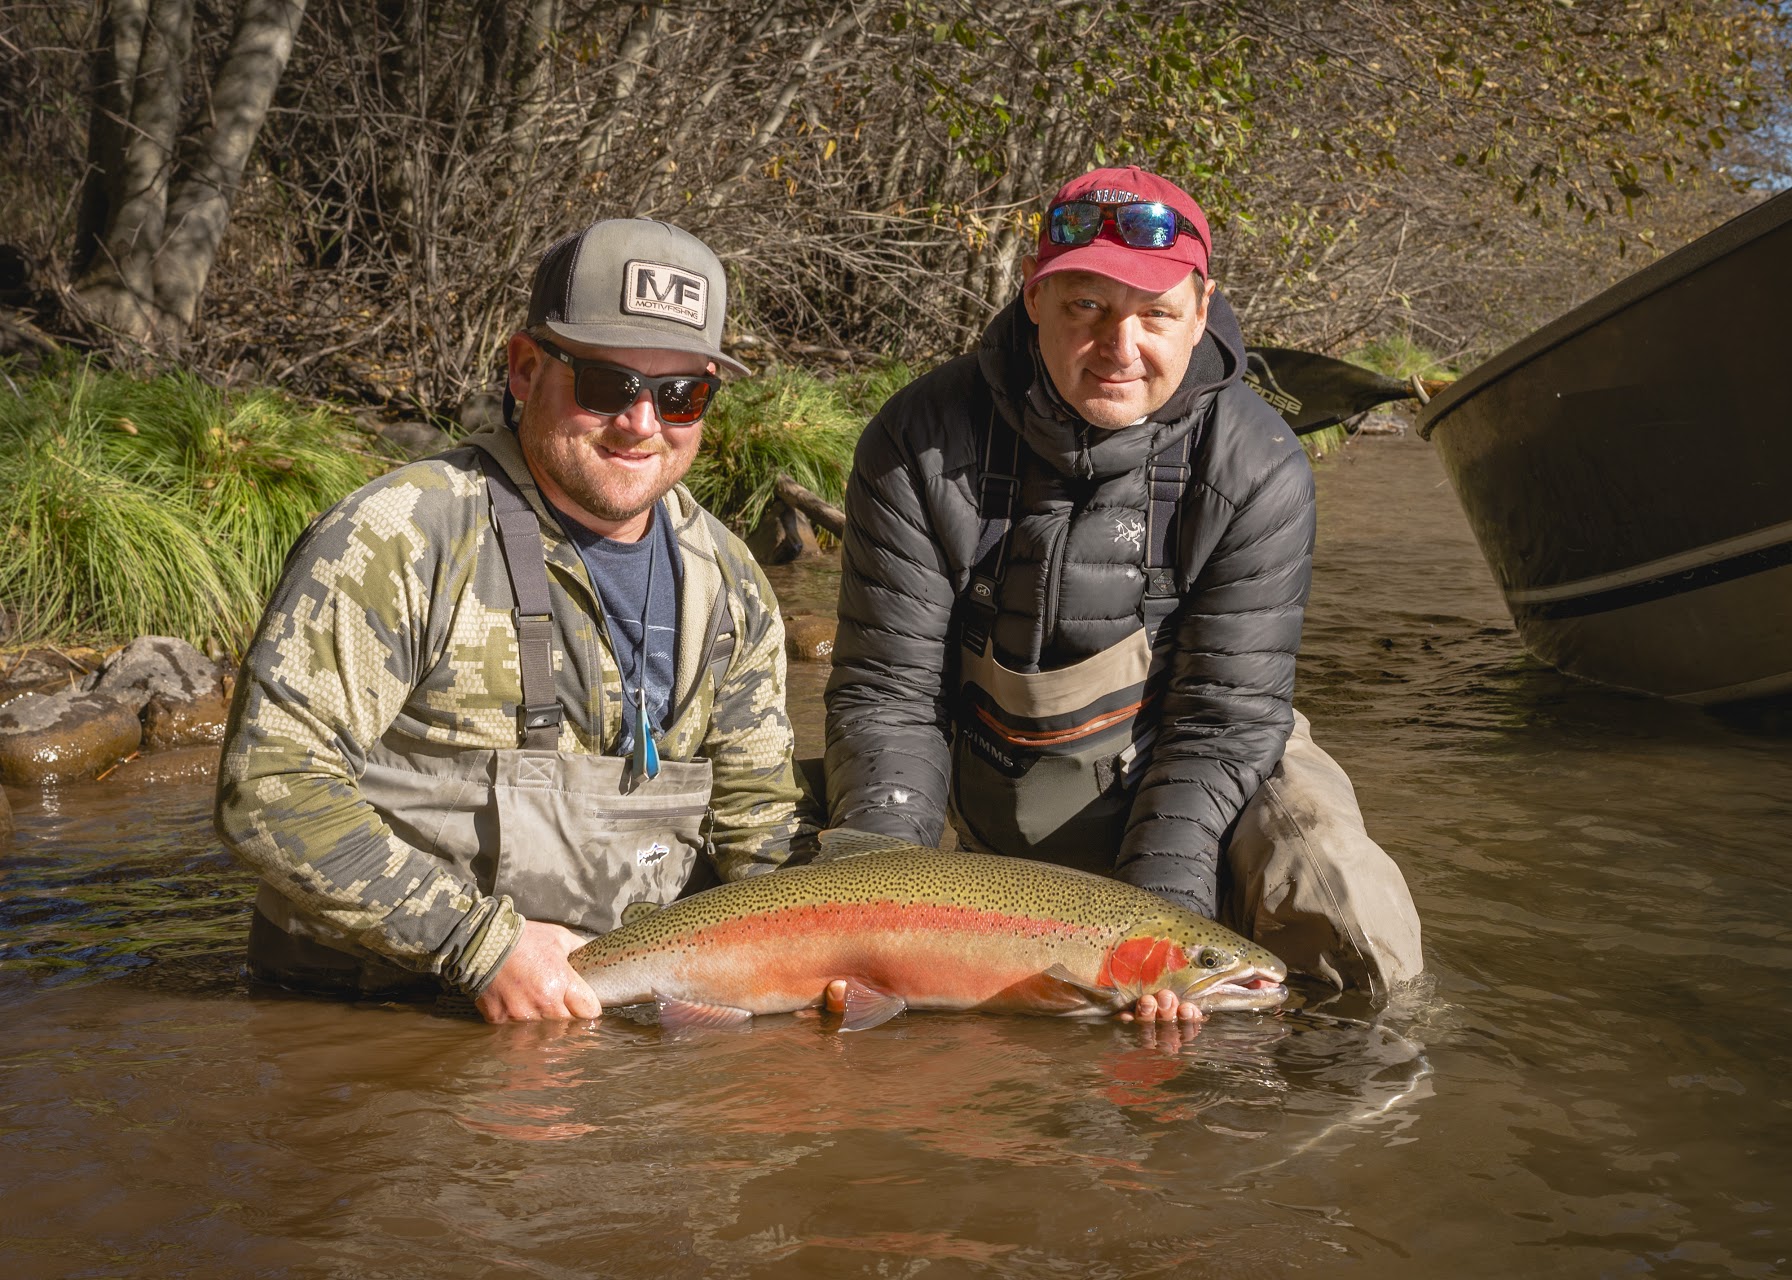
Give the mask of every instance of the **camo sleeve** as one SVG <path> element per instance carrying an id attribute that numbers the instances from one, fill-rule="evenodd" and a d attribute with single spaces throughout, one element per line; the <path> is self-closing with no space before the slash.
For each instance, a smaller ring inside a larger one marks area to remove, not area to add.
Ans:
<path id="1" fill-rule="evenodd" d="M 737 650 L 717 688 L 703 750 L 713 767 L 712 838 L 718 870 L 724 880 L 736 880 L 775 869 L 789 857 L 793 847 L 805 849 L 819 825 L 794 764 L 794 735 L 786 710 L 786 664 L 784 628 L 773 591 L 758 564 L 741 548 Z"/>
<path id="2" fill-rule="evenodd" d="M 443 645 L 477 537 L 472 514 L 450 526 L 441 512 L 476 511 L 470 486 L 479 481 L 451 468 L 419 464 L 390 474 L 346 499 L 317 522 L 290 557 L 240 674 L 220 768 L 215 817 L 217 832 L 236 857 L 305 912 L 405 968 L 436 974 L 471 995 L 483 990 L 516 941 L 523 923 L 506 898 L 492 898 L 399 838 L 359 791 L 366 753 L 401 712 L 416 683 Z"/>

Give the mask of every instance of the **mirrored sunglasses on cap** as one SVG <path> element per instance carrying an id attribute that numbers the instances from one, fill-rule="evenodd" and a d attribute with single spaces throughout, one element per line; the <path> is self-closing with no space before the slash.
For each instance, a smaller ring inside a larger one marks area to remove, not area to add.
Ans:
<path id="1" fill-rule="evenodd" d="M 657 417 L 668 425 L 688 425 L 700 422 L 722 379 L 712 374 L 651 376 L 608 362 L 572 355 L 541 335 L 530 332 L 530 339 L 547 354 L 571 368 L 575 403 L 588 412 L 610 416 L 623 413 L 638 400 L 643 391 L 651 391 Z"/>
<path id="2" fill-rule="evenodd" d="M 1052 206 L 1047 217 L 1050 243 L 1073 247 L 1089 244 L 1097 238 L 1110 220 L 1123 243 L 1137 249 L 1165 249 L 1174 245 L 1179 233 L 1203 239 L 1196 227 L 1169 205 L 1158 201 L 1138 201 L 1119 203 L 1072 200 Z"/>

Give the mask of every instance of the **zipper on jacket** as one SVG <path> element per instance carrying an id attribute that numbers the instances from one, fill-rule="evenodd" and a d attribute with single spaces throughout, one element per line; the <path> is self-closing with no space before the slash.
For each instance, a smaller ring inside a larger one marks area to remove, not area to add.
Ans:
<path id="1" fill-rule="evenodd" d="M 1054 530 L 1044 566 L 1045 582 L 1043 625 L 1033 659 L 1035 666 L 1043 665 L 1045 655 L 1056 634 L 1065 548 L 1071 525 L 1077 514 L 1074 508 L 1060 527 Z"/>
<path id="2" fill-rule="evenodd" d="M 728 604 L 728 589 L 729 585 L 725 575 L 722 590 L 718 593 L 713 604 L 701 652 L 704 672 L 694 679 L 684 698 L 668 712 L 668 722 L 665 733 L 668 737 L 701 693 L 708 667 Z M 740 645 L 740 636 L 736 634 L 736 645 Z M 678 683 L 675 672 L 674 684 Z"/>

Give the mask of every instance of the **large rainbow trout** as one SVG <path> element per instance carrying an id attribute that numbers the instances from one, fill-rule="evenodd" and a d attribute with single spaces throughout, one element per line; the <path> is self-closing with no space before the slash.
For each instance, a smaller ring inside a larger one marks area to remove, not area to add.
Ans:
<path id="1" fill-rule="evenodd" d="M 1273 1008 L 1284 1000 L 1286 968 L 1275 956 L 1217 924 L 1131 885 L 1069 868 L 1008 857 L 943 852 L 850 832 L 828 832 L 822 860 L 713 888 L 653 911 L 574 951 L 569 958 L 605 1006 L 654 1002 L 666 1027 L 718 1026 L 819 1005 L 828 982 L 844 978 L 848 992 L 842 1030 L 871 1028 L 908 1009 L 984 1010 L 1066 1015 L 1109 1013 L 1130 1007 L 1142 994 L 1168 990 L 1206 1010 Z"/>

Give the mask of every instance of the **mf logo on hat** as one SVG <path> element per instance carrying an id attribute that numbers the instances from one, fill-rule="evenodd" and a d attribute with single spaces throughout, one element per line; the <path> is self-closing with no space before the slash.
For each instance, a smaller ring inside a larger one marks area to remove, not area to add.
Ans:
<path id="1" fill-rule="evenodd" d="M 687 324 L 700 329 L 706 326 L 708 283 L 706 279 L 685 269 L 661 263 L 631 260 L 625 266 L 623 312 L 661 317 Z"/>

